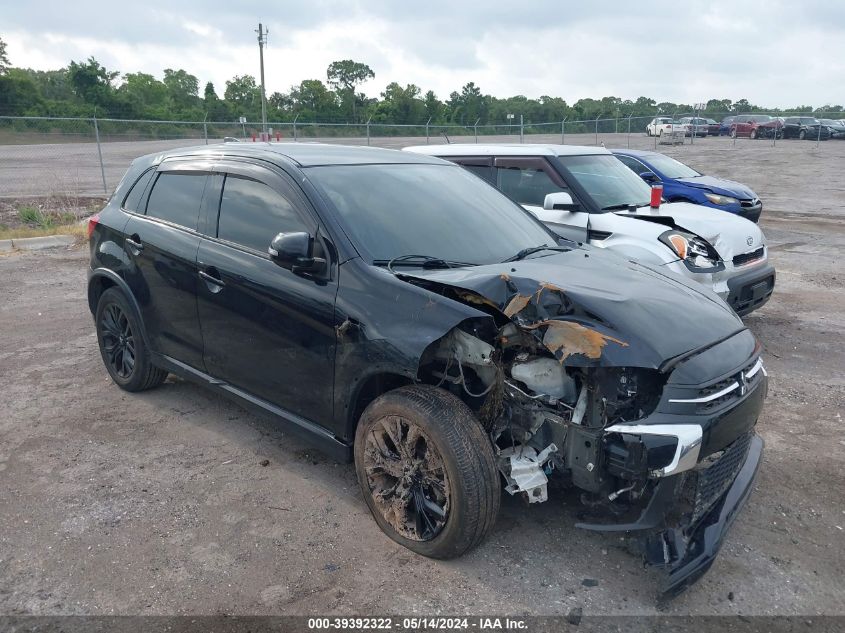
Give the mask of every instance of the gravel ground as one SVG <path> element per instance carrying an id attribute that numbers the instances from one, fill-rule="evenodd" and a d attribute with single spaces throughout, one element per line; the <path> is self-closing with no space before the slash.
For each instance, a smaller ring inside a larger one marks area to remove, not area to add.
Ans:
<path id="1" fill-rule="evenodd" d="M 195 386 L 172 378 L 161 388 L 141 395 L 125 394 L 110 382 L 98 356 L 92 321 L 84 299 L 86 247 L 51 252 L 0 254 L 0 386 L 3 405 L 0 417 L 0 614 L 376 614 L 495 613 L 558 615 L 580 607 L 585 615 L 656 614 L 656 580 L 612 538 L 574 529 L 579 510 L 574 496 L 553 489 L 549 503 L 529 508 L 505 494 L 501 515 L 489 541 L 459 560 L 444 562 L 419 557 L 393 543 L 376 528 L 358 491 L 352 466 L 333 463 L 284 433 L 274 421 L 254 415 Z M 845 274 L 836 264 L 845 246 L 841 165 L 845 143 L 827 142 L 820 152 L 797 142 L 770 147 L 712 139 L 669 151 L 695 166 L 749 183 L 765 201 L 763 225 L 779 275 L 774 299 L 746 321 L 765 346 L 771 389 L 758 429 L 767 445 L 756 487 L 710 572 L 692 589 L 662 608 L 664 614 L 791 614 L 807 616 L 845 614 L 845 441 L 842 434 L 845 393 Z"/>

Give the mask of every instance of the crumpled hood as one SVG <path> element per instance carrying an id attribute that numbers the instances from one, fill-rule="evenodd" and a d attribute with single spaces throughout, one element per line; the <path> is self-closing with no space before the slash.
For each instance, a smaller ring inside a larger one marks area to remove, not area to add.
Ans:
<path id="1" fill-rule="evenodd" d="M 688 186 L 709 191 L 721 195 L 727 195 L 741 199 L 752 199 L 757 197 L 755 193 L 749 188 L 742 184 L 737 182 L 706 175 L 704 176 L 689 178 L 680 178 L 676 180 L 683 183 Z"/>
<path id="2" fill-rule="evenodd" d="M 735 255 L 751 252 L 766 244 L 764 235 L 759 227 L 751 221 L 733 214 L 706 206 L 682 202 L 664 203 L 656 210 L 646 206 L 638 209 L 633 213 L 626 211 L 616 212 L 618 216 L 639 218 L 646 220 L 651 218 L 668 217 L 681 229 L 695 234 L 705 239 L 713 246 L 724 261 L 731 261 Z"/>
<path id="3" fill-rule="evenodd" d="M 399 277 L 412 283 L 441 291 L 444 287 L 454 290 L 461 301 L 494 308 L 526 330 L 534 333 L 562 363 L 577 366 L 601 365 L 658 368 L 667 360 L 720 341 L 743 329 L 742 321 L 712 292 L 682 278 L 598 249 L 584 248 L 567 252 L 510 263 L 440 270 L 423 270 L 401 273 Z"/>

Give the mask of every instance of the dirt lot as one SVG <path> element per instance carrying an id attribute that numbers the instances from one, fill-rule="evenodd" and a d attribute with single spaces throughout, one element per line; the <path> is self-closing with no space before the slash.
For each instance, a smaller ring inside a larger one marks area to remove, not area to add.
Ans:
<path id="1" fill-rule="evenodd" d="M 382 535 L 368 514 L 350 466 L 333 463 L 282 432 L 274 422 L 253 415 L 193 385 L 172 379 L 157 391 L 128 395 L 110 383 L 99 359 L 93 327 L 84 298 L 86 248 L 0 256 L 0 386 L 4 405 L 0 417 L 0 614 L 305 614 L 464 613 L 565 614 L 579 606 L 585 614 L 655 614 L 655 581 L 614 539 L 574 529 L 578 514 L 575 497 L 552 490 L 550 502 L 530 509 L 508 495 L 491 539 L 459 561 L 439 562 L 412 555 Z M 765 345 L 771 392 L 758 428 L 766 443 L 764 460 L 752 497 L 730 533 L 720 557 L 702 581 L 665 608 L 669 614 L 845 614 L 845 440 L 842 433 L 845 396 L 845 273 L 837 267 L 845 244 L 843 160 L 845 143 L 828 142 L 819 152 L 797 142 L 771 149 L 745 142 L 713 139 L 668 151 L 705 170 L 748 182 L 766 202 L 763 224 L 779 276 L 774 299 L 746 322 Z"/>

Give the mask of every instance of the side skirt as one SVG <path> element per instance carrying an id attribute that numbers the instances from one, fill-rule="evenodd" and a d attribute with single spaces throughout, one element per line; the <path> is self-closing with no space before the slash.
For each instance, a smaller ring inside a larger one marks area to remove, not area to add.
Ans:
<path id="1" fill-rule="evenodd" d="M 352 446 L 345 443 L 323 428 L 295 414 L 196 369 L 171 357 L 157 353 L 151 353 L 152 360 L 155 365 L 194 383 L 205 386 L 249 409 L 260 413 L 269 414 L 285 422 L 285 428 L 336 461 L 348 463 L 353 460 Z"/>

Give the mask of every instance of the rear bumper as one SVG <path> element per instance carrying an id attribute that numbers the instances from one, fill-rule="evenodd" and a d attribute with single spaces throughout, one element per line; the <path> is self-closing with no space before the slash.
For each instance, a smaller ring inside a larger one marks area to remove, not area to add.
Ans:
<path id="1" fill-rule="evenodd" d="M 769 263 L 764 266 L 757 267 L 745 273 L 731 277 L 727 279 L 728 291 L 726 301 L 739 316 L 743 316 L 763 306 L 771 297 L 775 284 L 776 275 L 774 267 Z"/>
<path id="2" fill-rule="evenodd" d="M 691 535 L 685 555 L 676 563 L 669 568 L 667 581 L 662 588 L 665 597 L 674 597 L 696 582 L 711 566 L 722 545 L 727 532 L 748 498 L 762 458 L 763 442 L 759 436 L 754 435 L 751 440 L 748 453 L 744 463 L 732 484 L 722 498 L 710 511 Z"/>

